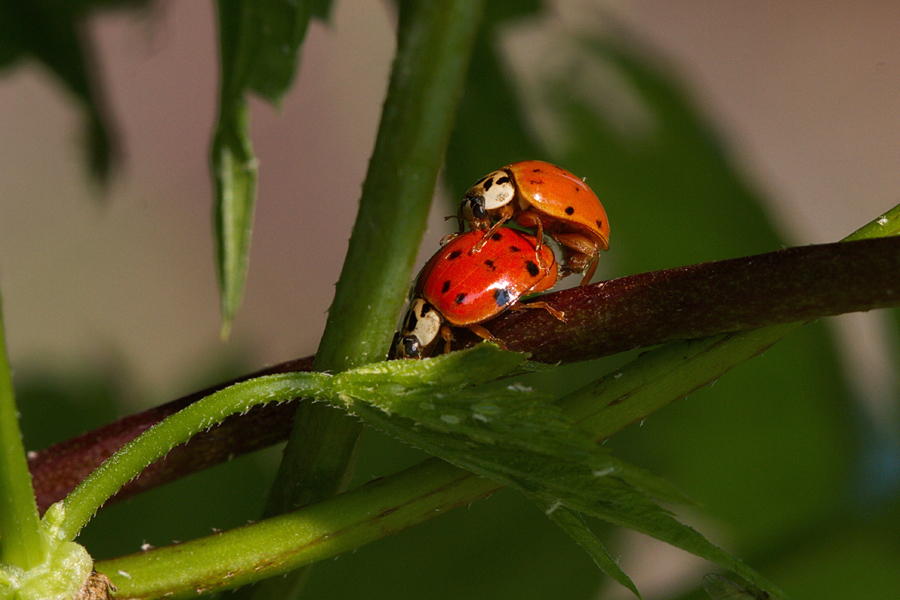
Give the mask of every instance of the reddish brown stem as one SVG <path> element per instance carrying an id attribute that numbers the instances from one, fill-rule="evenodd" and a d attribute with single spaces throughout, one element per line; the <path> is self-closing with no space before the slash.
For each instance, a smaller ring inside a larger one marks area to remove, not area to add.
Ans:
<path id="1" fill-rule="evenodd" d="M 539 299 L 567 316 L 564 324 L 543 311 L 507 312 L 491 322 L 487 328 L 511 350 L 531 353 L 532 360 L 549 363 L 581 361 L 676 340 L 690 339 L 821 317 L 900 305 L 900 237 L 893 237 L 790 248 L 769 253 L 639 274 L 546 295 Z"/>
<path id="2" fill-rule="evenodd" d="M 893 237 L 786 249 L 766 254 L 645 273 L 544 295 L 539 300 L 567 316 L 564 324 L 543 310 L 508 312 L 487 324 L 489 330 L 512 350 L 530 352 L 533 359 L 548 363 L 580 361 L 675 340 L 693 338 L 839 314 L 900 305 L 900 237 Z M 197 436 L 142 473 L 115 497 L 120 499 L 229 459 L 287 439 L 296 403 L 257 407 L 246 414 L 229 417 L 220 426 Z M 227 384 L 222 384 L 115 422 L 32 455 L 29 460 L 41 510 L 60 499 L 113 452 L 159 420 Z M 282 372 L 310 370 L 313 356 L 278 365 L 243 378 Z M 459 329 L 455 349 L 477 341 L 478 337 Z"/>

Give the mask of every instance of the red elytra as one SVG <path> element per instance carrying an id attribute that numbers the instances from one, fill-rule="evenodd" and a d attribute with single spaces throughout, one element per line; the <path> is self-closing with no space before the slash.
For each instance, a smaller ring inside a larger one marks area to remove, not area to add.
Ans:
<path id="1" fill-rule="evenodd" d="M 458 218 L 467 222 L 471 230 L 483 229 L 493 233 L 510 219 L 523 226 L 537 228 L 538 246 L 542 244 L 542 236 L 545 232 L 562 245 L 565 254 L 564 275 L 573 272 L 585 273 L 581 285 L 588 284 L 595 271 L 599 250 L 608 250 L 610 229 L 605 209 L 599 199 L 583 180 L 562 168 L 542 161 L 521 161 L 489 174 L 474 184 L 466 194 L 460 206 Z"/>
<path id="2" fill-rule="evenodd" d="M 458 235 L 441 248 L 425 265 L 416 280 L 411 301 L 393 346 L 392 355 L 398 358 L 421 358 L 435 353 L 438 337 L 445 340 L 444 352 L 448 351 L 452 335 L 451 327 L 466 327 L 481 337 L 501 344 L 481 325 L 507 310 L 537 307 L 546 309 L 561 320 L 564 315 L 541 302 L 524 305 L 516 304 L 523 295 L 548 290 L 558 281 L 558 267 L 552 252 L 546 245 L 538 249 L 535 237 L 505 227 L 493 233 L 477 230 Z M 477 244 L 484 244 L 479 252 L 472 252 Z"/>

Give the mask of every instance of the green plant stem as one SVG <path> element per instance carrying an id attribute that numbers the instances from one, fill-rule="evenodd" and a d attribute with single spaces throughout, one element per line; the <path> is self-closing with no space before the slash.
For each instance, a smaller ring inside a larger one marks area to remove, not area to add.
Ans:
<path id="1" fill-rule="evenodd" d="M 482 0 L 443 0 L 439 2 L 413 3 L 401 9 L 398 33 L 398 49 L 378 135 L 363 190 L 360 208 L 313 370 L 336 372 L 385 358 L 425 226 L 439 166 L 461 92 L 482 5 Z M 328 407 L 307 403 L 299 408 L 267 510 L 269 516 L 327 497 L 342 488 L 361 428 L 358 422 Z"/>
<path id="2" fill-rule="evenodd" d="M 3 323 L 2 306 L 0 306 L 0 530 L 2 534 L 0 560 L 3 564 L 27 570 L 44 562 L 48 554 L 48 547 L 40 531 L 40 521 L 20 431 L 9 362 L 7 356 Z"/>
<path id="3" fill-rule="evenodd" d="M 398 46 L 379 130 L 362 193 L 360 207 L 314 366 L 315 371 L 337 372 L 385 358 L 425 227 L 436 179 L 462 91 L 484 0 L 442 0 L 433 2 L 400 4 Z M 332 407 L 302 402 L 294 418 L 294 424 L 264 515 L 275 515 L 324 499 L 346 488 L 363 425 Z M 306 576 L 301 572 L 286 579 L 267 582 L 253 596 L 261 598 L 292 598 Z"/>
<path id="4" fill-rule="evenodd" d="M 98 563 L 98 569 L 110 575 L 119 588 L 118 599 L 135 598 L 154 598 L 173 593 L 175 598 L 197 595 L 194 590 L 223 589 L 245 584 L 259 577 L 258 572 L 275 575 L 345 552 L 378 538 L 394 533 L 484 495 L 499 487 L 496 483 L 476 476 L 436 459 L 431 459 L 401 473 L 374 481 L 353 491 L 278 517 L 195 541 Z M 219 587 L 208 586 L 205 581 L 217 581 Z"/>
<path id="5" fill-rule="evenodd" d="M 467 504 L 500 488 L 499 484 L 431 458 L 420 465 L 286 515 L 248 527 L 175 546 L 99 563 L 98 569 L 110 574 L 120 589 L 120 598 L 151 598 L 166 594 L 189 595 L 212 579 L 208 574 L 212 564 L 224 574 L 238 573 L 239 560 L 252 567 L 256 577 L 278 573 L 336 555 L 441 514 L 445 508 Z M 615 372 L 560 401 L 563 410 L 597 439 L 602 439 L 712 381 L 741 362 L 757 354 L 801 325 L 797 323 L 768 327 L 740 334 L 713 336 L 699 340 L 672 343 L 647 353 Z M 854 233 L 849 239 L 900 234 L 900 206 Z M 267 537 L 251 540 L 252 530 L 258 527 L 277 532 L 280 541 L 272 544 Z M 225 585 L 239 585 L 247 575 L 238 575 Z M 293 548 L 280 547 L 284 539 L 294 539 Z M 324 524 L 327 531 L 311 531 L 310 527 Z M 210 562 L 216 555 L 231 563 Z M 190 556 L 190 567 L 179 562 Z M 382 502 L 373 500 L 375 489 Z M 168 583 L 162 586 L 157 578 L 164 578 Z M 240 547 L 246 555 L 233 551 Z M 128 577 L 114 575 L 125 571 Z"/>
<path id="6" fill-rule="evenodd" d="M 309 395 L 322 388 L 326 375 L 310 373 L 289 373 L 262 377 L 230 386 L 168 417 L 130 442 L 93 472 L 62 502 L 62 515 L 51 515 L 52 519 L 63 518 L 58 528 L 59 539 L 73 540 L 104 502 L 148 465 L 166 455 L 171 448 L 188 440 L 191 436 L 216 424 L 229 415 L 247 410 L 252 406 L 263 403 L 287 401 L 302 395 Z M 60 504 L 48 510 L 47 516 Z"/>

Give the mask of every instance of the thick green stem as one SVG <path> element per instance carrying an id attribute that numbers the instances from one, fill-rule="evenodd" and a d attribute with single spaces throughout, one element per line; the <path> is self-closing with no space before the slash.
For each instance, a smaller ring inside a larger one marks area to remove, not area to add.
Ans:
<path id="1" fill-rule="evenodd" d="M 425 226 L 435 183 L 462 89 L 484 0 L 442 0 L 401 5 L 398 29 L 398 46 L 388 93 L 347 254 L 313 370 L 337 372 L 385 358 Z M 326 498 L 346 488 L 362 426 L 357 420 L 327 406 L 303 402 L 295 415 L 293 428 L 264 514 L 270 517 Z M 268 598 L 292 596 L 304 575 L 298 574 L 286 580 L 268 582 L 254 597 Z"/>
<path id="2" fill-rule="evenodd" d="M 349 248 L 314 367 L 318 371 L 336 372 L 385 358 L 404 298 L 425 224 L 441 160 L 461 92 L 483 3 L 479 0 L 444 0 L 406 5 L 400 15 L 397 56 L 377 138 Z M 267 512 L 272 515 L 331 495 L 342 486 L 362 426 L 332 408 L 306 404 L 299 409 Z"/>
<path id="3" fill-rule="evenodd" d="M 48 548 L 40 531 L 40 521 L 19 427 L 9 363 L 6 350 L 2 313 L 0 305 L 0 530 L 2 534 L 0 560 L 3 564 L 27 570 L 44 562 L 47 556 Z"/>
<path id="4" fill-rule="evenodd" d="M 384 111 L 348 251 L 314 367 L 318 371 L 336 372 L 385 358 L 425 226 L 436 178 L 465 76 L 482 1 L 474 0 L 446 0 L 410 5 L 401 12 L 398 35 L 398 50 Z M 341 488 L 362 426 L 329 407 L 306 404 L 299 409 L 267 512 L 270 516 L 328 496 Z"/>
<path id="5" fill-rule="evenodd" d="M 437 177 L 462 90 L 483 5 L 483 0 L 442 0 L 422 3 L 401 3 L 397 53 L 377 139 L 362 193 L 360 207 L 322 341 L 316 357 L 315 369 L 337 371 L 384 359 L 403 304 L 410 276 L 425 227 Z"/>

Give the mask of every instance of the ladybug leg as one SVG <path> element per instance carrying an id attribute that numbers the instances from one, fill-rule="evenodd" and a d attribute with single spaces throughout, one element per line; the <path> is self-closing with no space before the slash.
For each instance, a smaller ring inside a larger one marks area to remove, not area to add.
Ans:
<path id="1" fill-rule="evenodd" d="M 439 243 L 442 246 L 459 236 L 461 234 L 457 232 L 453 232 L 446 235 L 442 237 Z M 452 218 L 451 216 L 447 218 Z"/>
<path id="2" fill-rule="evenodd" d="M 531 309 L 544 309 L 551 315 L 558 320 L 562 322 L 566 322 L 565 313 L 554 308 L 544 301 L 534 301 L 536 302 L 522 303 L 518 303 L 510 307 L 510 311 L 519 311 Z"/>
<path id="3" fill-rule="evenodd" d="M 452 331 L 448 325 L 442 325 L 439 333 L 444 341 L 444 354 L 450 353 L 451 349 L 451 343 L 453 339 Z"/>
<path id="4" fill-rule="evenodd" d="M 489 228 L 482 239 L 470 250 L 469 254 L 471 255 L 481 250 L 483 247 L 490 239 L 503 225 L 507 221 L 512 217 L 513 211 L 512 207 L 507 205 L 500 211 L 498 221 Z M 483 229 L 480 223 L 474 226 L 470 223 L 470 229 Z"/>
<path id="5" fill-rule="evenodd" d="M 496 344 L 503 349 L 507 349 L 503 341 L 497 338 L 481 325 L 474 324 L 467 326 L 471 331 L 483 339 Z"/>
<path id="6" fill-rule="evenodd" d="M 590 266 L 584 271 L 584 275 L 581 282 L 580 281 L 580 286 L 584 286 L 588 284 L 593 277 L 597 268 L 599 255 L 595 253 L 590 259 Z"/>
<path id="7" fill-rule="evenodd" d="M 535 250 L 539 266 L 541 270 L 546 269 L 541 252 L 543 244 L 543 224 L 538 214 L 532 211 L 526 211 L 519 214 L 516 219 L 516 223 L 525 227 L 532 227 L 536 228 L 535 238 L 536 238 Z"/>
<path id="8" fill-rule="evenodd" d="M 565 248 L 567 256 L 565 262 L 566 270 L 570 273 L 576 272 L 585 273 L 580 285 L 587 285 L 595 273 L 599 256 L 597 244 L 582 234 L 569 233 L 571 234 L 557 234 L 553 237 Z"/>

